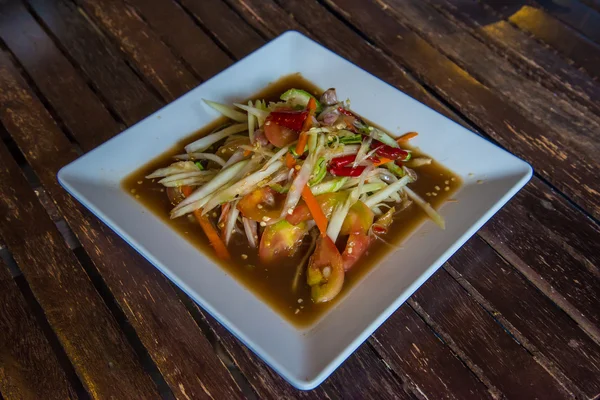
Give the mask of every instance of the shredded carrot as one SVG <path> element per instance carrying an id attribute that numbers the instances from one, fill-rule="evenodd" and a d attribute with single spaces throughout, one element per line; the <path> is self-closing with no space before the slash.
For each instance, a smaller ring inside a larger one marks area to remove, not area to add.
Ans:
<path id="1" fill-rule="evenodd" d="M 295 166 L 296 162 L 295 158 L 288 152 L 286 156 L 286 166 L 289 168 L 291 168 Z"/>
<path id="2" fill-rule="evenodd" d="M 249 150 L 245 150 L 243 154 L 244 157 L 246 157 L 251 154 L 251 151 Z"/>
<path id="3" fill-rule="evenodd" d="M 195 217 L 209 240 L 217 255 L 220 259 L 227 260 L 231 259 L 229 252 L 225 244 L 220 237 L 218 233 L 213 225 L 210 221 L 207 215 L 202 215 L 202 210 L 198 209 L 193 212 Z"/>
<path id="4" fill-rule="evenodd" d="M 312 96 L 309 100 L 307 107 L 309 114 L 304 122 L 302 130 L 295 148 L 296 154 L 301 155 L 303 154 L 308 140 L 308 136 L 306 133 L 312 126 L 312 117 L 316 110 L 316 101 Z M 296 165 L 296 161 L 292 155 L 289 152 L 286 157 L 286 165 L 289 169 Z"/>
<path id="5" fill-rule="evenodd" d="M 328 221 L 319 204 L 308 185 L 306 185 L 302 192 L 302 196 L 315 222 L 321 233 L 321 236 L 326 236 Z"/>
<path id="6" fill-rule="evenodd" d="M 312 126 L 312 119 L 311 117 L 315 115 L 316 109 L 316 101 L 314 97 L 311 97 L 307 105 L 307 109 L 309 113 L 303 125 L 303 131 L 308 131 Z"/>
<path id="7" fill-rule="evenodd" d="M 214 249 L 217 255 L 220 259 L 227 260 L 231 259 L 231 257 L 224 242 L 223 242 L 218 233 L 210 221 L 207 215 L 202 215 L 202 210 L 198 209 L 193 212 L 196 219 L 205 233 Z M 179 187 L 184 197 L 188 197 L 193 191 L 192 186 L 184 185 Z"/>
<path id="8" fill-rule="evenodd" d="M 417 132 L 409 132 L 405 134 L 396 139 L 396 140 L 398 143 L 405 142 L 419 135 L 418 134 Z"/>
<path id="9" fill-rule="evenodd" d="M 184 197 L 187 197 L 192 194 L 193 190 L 191 186 L 186 185 L 182 185 L 181 187 L 180 185 L 180 189 Z"/>
<path id="10" fill-rule="evenodd" d="M 393 159 L 388 158 L 384 157 L 380 157 L 377 161 L 372 164 L 375 166 L 379 166 L 387 163 L 393 161 Z"/>

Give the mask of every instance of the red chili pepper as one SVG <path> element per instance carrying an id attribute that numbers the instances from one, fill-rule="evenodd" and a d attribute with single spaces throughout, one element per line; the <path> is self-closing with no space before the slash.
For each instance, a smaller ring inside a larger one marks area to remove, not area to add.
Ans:
<path id="1" fill-rule="evenodd" d="M 338 111 L 342 114 L 353 117 L 356 117 L 351 111 L 347 110 L 344 108 L 340 106 L 339 108 L 338 106 Z"/>
<path id="2" fill-rule="evenodd" d="M 408 157 L 408 152 L 399 148 L 394 148 L 375 140 L 374 139 L 371 145 L 371 149 L 377 149 L 376 154 L 380 156 L 395 160 L 398 159 L 403 160 Z"/>
<path id="3" fill-rule="evenodd" d="M 303 125 L 309 113 L 308 111 L 272 111 L 269 115 L 266 120 L 274 123 L 281 126 L 286 127 L 293 130 L 298 131 L 302 130 Z"/>
<path id="4" fill-rule="evenodd" d="M 333 168 L 344 167 L 353 162 L 356 160 L 356 155 L 349 155 L 345 156 L 339 157 L 331 159 L 329 163 L 330 168 Z M 373 162 L 377 162 L 379 159 L 376 157 L 371 156 L 367 158 L 367 159 Z"/>
<path id="5" fill-rule="evenodd" d="M 353 177 L 357 177 L 360 176 L 365 169 L 367 167 L 363 166 L 358 166 L 353 168 L 349 167 L 338 167 L 330 168 L 329 171 L 332 175 L 337 176 Z"/>
<path id="6" fill-rule="evenodd" d="M 341 157 L 333 158 L 329 163 L 330 168 L 334 168 L 343 167 L 355 161 L 356 157 L 356 155 L 347 155 Z"/>

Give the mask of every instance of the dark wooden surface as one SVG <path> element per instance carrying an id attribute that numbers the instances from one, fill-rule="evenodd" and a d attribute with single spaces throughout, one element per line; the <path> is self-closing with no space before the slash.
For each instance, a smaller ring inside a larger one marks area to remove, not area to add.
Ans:
<path id="1" fill-rule="evenodd" d="M 600 187 L 598 183 L 600 129 L 600 2 L 593 0 L 0 0 L 0 399 L 75 398 L 289 398 L 457 398 L 569 398 L 592 399 L 600 397 Z M 434 109 L 532 163 L 536 173 L 531 182 L 494 217 L 318 388 L 304 393 L 293 388 L 60 188 L 55 177 L 59 169 L 289 29 L 298 30 Z"/>

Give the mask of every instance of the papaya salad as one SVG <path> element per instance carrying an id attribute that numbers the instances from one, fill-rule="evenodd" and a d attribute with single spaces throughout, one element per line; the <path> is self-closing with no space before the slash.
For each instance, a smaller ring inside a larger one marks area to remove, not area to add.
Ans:
<path id="1" fill-rule="evenodd" d="M 340 101 L 334 89 L 328 89 L 318 98 L 302 89 L 288 89 L 275 101 L 255 100 L 242 104 L 226 105 L 204 100 L 210 106 L 227 118 L 227 122 L 210 133 L 186 144 L 183 152 L 170 156 L 172 163 L 163 165 L 144 177 L 161 186 L 171 205 L 170 219 L 189 219 L 201 227 L 215 255 L 226 263 L 240 254 L 231 244 L 242 241 L 261 266 L 291 270 L 287 289 L 295 292 L 303 285 L 311 298 L 298 299 L 298 303 L 310 301 L 314 304 L 331 302 L 343 289 L 346 275 L 365 260 L 365 255 L 376 242 L 388 242 L 388 230 L 397 217 L 419 209 L 444 230 L 444 220 L 426 199 L 410 188 L 419 178 L 419 170 L 431 165 L 432 159 L 411 152 L 408 142 L 418 134 L 411 131 L 397 138 L 370 124 L 349 109 L 349 101 Z"/>

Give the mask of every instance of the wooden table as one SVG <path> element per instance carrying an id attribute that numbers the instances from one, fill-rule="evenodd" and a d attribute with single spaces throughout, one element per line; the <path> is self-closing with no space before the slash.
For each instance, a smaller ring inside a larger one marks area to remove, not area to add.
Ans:
<path id="1" fill-rule="evenodd" d="M 0 0 L 0 377 L 0 398 L 161 398 L 431 398 L 597 398 L 600 393 L 600 184 L 600 0 L 274 0 Z M 297 29 L 424 103 L 531 163 L 536 172 L 530 183 L 483 228 L 322 385 L 309 393 L 295 390 L 59 187 L 55 175 L 64 166 L 290 28 Z"/>

